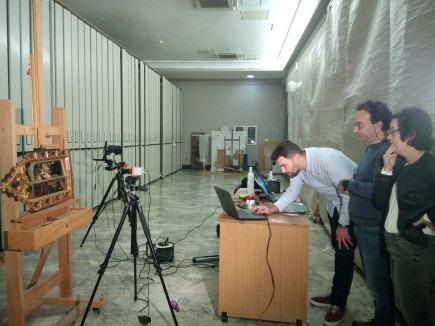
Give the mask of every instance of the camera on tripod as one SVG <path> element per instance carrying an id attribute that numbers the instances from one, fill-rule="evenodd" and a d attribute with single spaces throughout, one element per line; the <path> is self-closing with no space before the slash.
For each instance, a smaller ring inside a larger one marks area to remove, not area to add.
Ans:
<path id="1" fill-rule="evenodd" d="M 113 170 L 122 168 L 125 164 L 124 162 L 117 163 L 114 158 L 110 159 L 107 157 L 110 155 L 122 155 L 122 146 L 114 145 L 108 145 L 106 140 L 105 143 L 103 151 L 103 158 L 99 159 L 92 159 L 95 161 L 100 161 L 106 163 L 107 166 L 105 168 L 106 170 L 111 171 Z"/>
<path id="2" fill-rule="evenodd" d="M 112 171 L 117 170 L 123 174 L 129 174 L 133 176 L 139 176 L 143 174 L 145 168 L 137 167 L 127 168 L 127 164 L 124 162 L 118 162 L 113 158 L 111 159 L 107 158 L 111 155 L 115 156 L 118 155 L 122 155 L 122 146 L 116 145 L 108 145 L 106 140 L 103 151 L 103 158 L 99 159 L 92 159 L 95 161 L 100 161 L 106 163 L 105 170 Z"/>
<path id="3" fill-rule="evenodd" d="M 107 145 L 107 141 L 106 141 L 104 150 L 105 150 L 105 156 L 113 154 L 114 155 L 122 155 L 122 146 L 116 145 Z"/>

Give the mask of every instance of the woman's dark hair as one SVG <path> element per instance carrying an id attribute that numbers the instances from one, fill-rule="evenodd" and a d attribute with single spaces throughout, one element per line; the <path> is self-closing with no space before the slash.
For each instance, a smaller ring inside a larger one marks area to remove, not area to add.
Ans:
<path id="1" fill-rule="evenodd" d="M 422 150 L 431 151 L 434 141 L 432 138 L 433 128 L 432 121 L 428 113 L 420 108 L 412 107 L 408 107 L 397 113 L 392 116 L 392 119 L 397 119 L 398 123 L 398 127 L 400 130 L 400 136 L 402 141 L 408 139 L 408 144 L 418 150 Z"/>
<path id="2" fill-rule="evenodd" d="M 372 124 L 377 122 L 382 121 L 383 125 L 381 129 L 385 132 L 389 129 L 392 114 L 388 107 L 385 103 L 378 101 L 369 100 L 358 105 L 356 109 L 358 111 L 363 110 L 367 111 L 370 115 Z"/>
<path id="3" fill-rule="evenodd" d="M 283 157 L 290 158 L 294 155 L 297 154 L 301 154 L 301 156 L 304 152 L 304 150 L 302 149 L 296 144 L 288 140 L 282 142 L 276 147 L 271 155 L 271 160 L 276 160 L 280 157 L 282 156 Z"/>

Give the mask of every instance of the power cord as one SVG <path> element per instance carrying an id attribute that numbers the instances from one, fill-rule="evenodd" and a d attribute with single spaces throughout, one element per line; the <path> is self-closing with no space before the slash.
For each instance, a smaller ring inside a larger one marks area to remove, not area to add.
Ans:
<path id="1" fill-rule="evenodd" d="M 269 303 L 265 309 L 261 314 L 258 319 L 262 319 L 264 314 L 269 308 L 270 307 L 274 297 L 275 293 L 275 281 L 273 273 L 269 260 L 269 253 L 270 243 L 272 236 L 272 230 L 268 219 L 267 218 L 267 223 L 269 232 L 269 236 L 267 244 L 266 257 L 266 259 L 269 271 L 271 277 L 272 285 L 272 294 L 270 298 Z"/>

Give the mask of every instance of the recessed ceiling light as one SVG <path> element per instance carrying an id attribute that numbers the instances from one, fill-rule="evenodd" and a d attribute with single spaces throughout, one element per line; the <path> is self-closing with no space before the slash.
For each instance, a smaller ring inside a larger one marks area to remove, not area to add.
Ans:
<path id="1" fill-rule="evenodd" d="M 246 78 L 251 79 L 256 77 L 253 75 L 247 75 Z"/>

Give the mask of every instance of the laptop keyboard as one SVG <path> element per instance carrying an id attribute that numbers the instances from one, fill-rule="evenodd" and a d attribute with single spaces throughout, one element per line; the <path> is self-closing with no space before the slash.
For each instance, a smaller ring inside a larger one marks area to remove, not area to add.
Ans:
<path id="1" fill-rule="evenodd" d="M 285 212 L 289 213 L 293 213 L 304 214 L 308 212 L 308 208 L 302 203 L 298 203 L 294 202 L 285 208 L 282 212 L 285 213 Z"/>
<path id="2" fill-rule="evenodd" d="M 265 216 L 263 215 L 254 214 L 252 211 L 244 209 L 238 209 L 237 212 L 239 216 L 239 218 L 244 219 L 242 218 L 257 219 L 265 219 Z"/>

